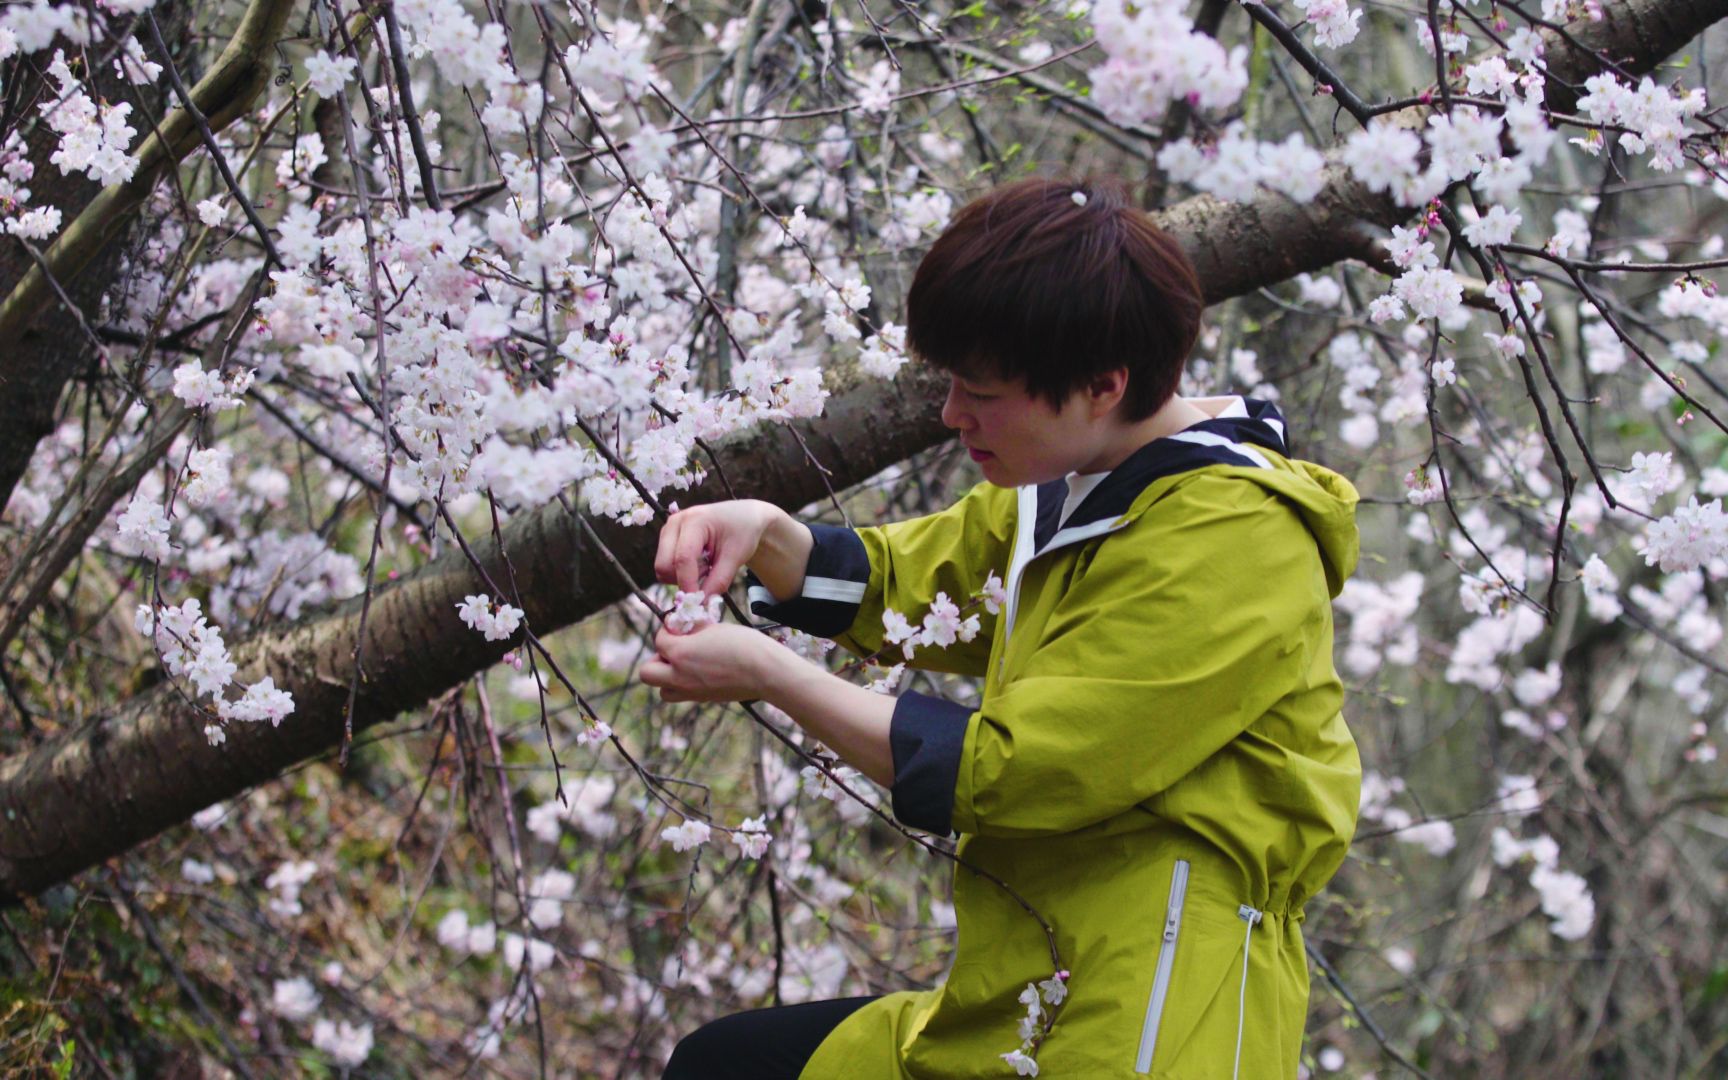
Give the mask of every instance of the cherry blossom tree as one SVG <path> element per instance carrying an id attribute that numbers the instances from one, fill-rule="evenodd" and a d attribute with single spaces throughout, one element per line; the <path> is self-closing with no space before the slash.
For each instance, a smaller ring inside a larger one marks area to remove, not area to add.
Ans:
<path id="1" fill-rule="evenodd" d="M 1723 970 L 1690 942 L 1721 934 L 1721 580 L 1728 575 L 1721 273 L 1727 148 L 1711 82 L 1722 0 L 1149 3 L 841 4 L 231 3 L 27 2 L 0 10 L 0 403 L 0 692 L 0 894 L 22 910 L 13 949 L 42 1053 L 102 1054 L 104 1019 L 58 1006 L 46 979 L 92 903 L 172 973 L 163 995 L 197 1019 L 199 1052 L 244 1075 L 314 1059 L 339 1068 L 523 1072 L 549 1062 L 649 1076 L 677 1033 L 727 1008 L 924 984 L 941 975 L 952 848 L 894 824 L 880 792 L 770 709 L 662 705 L 631 678 L 654 629 L 742 615 L 652 585 L 655 529 L 678 504 L 754 496 L 839 523 L 934 510 L 976 479 L 939 424 L 940 383 L 906 356 L 898 304 L 920 253 L 962 201 L 1000 179 L 1043 170 L 1125 176 L 1194 258 L 1213 308 L 1184 388 L 1278 399 L 1300 451 L 1361 488 L 1365 564 L 1340 598 L 1338 655 L 1367 772 L 1356 858 L 1310 910 L 1315 1070 L 1513 1075 L 1703 1071 L 1720 1052 Z M 891 615 L 892 653 L 845 665 L 820 642 L 782 632 L 789 647 L 886 692 L 919 679 L 963 701 L 973 688 L 900 662 L 976 635 L 1000 603 L 988 593 Z M 1062 962 L 1052 933 L 1052 977 L 1029 987 L 1027 1024 L 1004 1035 L 1003 1075 L 1034 1074 L 1040 1042 L 1061 1036 Z"/>

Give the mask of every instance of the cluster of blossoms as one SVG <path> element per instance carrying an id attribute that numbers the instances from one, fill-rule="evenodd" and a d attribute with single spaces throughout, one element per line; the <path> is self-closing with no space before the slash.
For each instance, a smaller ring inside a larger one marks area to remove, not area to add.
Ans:
<path id="1" fill-rule="evenodd" d="M 753 860 L 760 859 L 767 851 L 773 840 L 772 834 L 767 830 L 765 815 L 745 819 L 729 835 L 730 840 L 739 850 L 741 857 Z"/>
<path id="2" fill-rule="evenodd" d="M 893 378 L 908 361 L 905 349 L 905 328 L 891 323 L 885 323 L 877 334 L 872 335 L 865 341 L 858 358 L 860 369 L 867 374 L 879 378 Z"/>
<path id="3" fill-rule="evenodd" d="M 1456 833 L 1450 821 L 1434 819 L 1417 820 L 1407 811 L 1391 804 L 1394 798 L 1405 791 L 1405 783 L 1401 778 L 1384 776 L 1376 772 L 1364 772 L 1358 813 L 1362 820 L 1377 823 L 1385 830 L 1405 842 L 1417 845 L 1437 857 L 1450 853 L 1456 845 Z"/>
<path id="4" fill-rule="evenodd" d="M 1234 104 L 1248 86 L 1247 51 L 1243 46 L 1227 52 L 1216 39 L 1195 31 L 1183 5 L 1175 0 L 1161 0 L 1131 5 L 1120 0 L 1102 0 L 1092 6 L 1091 16 L 1095 38 L 1110 59 L 1091 73 L 1094 99 L 1112 118 L 1122 123 L 1155 123 L 1173 101 L 1185 101 L 1200 109 L 1222 109 Z"/>
<path id="5" fill-rule="evenodd" d="M 805 282 L 783 282 L 749 266 L 726 328 L 743 351 L 729 392 L 708 394 L 696 389 L 671 305 L 692 274 L 711 273 L 718 199 L 702 189 L 682 201 L 664 177 L 677 163 L 676 139 L 619 109 L 611 94 L 640 99 L 659 77 L 645 57 L 658 24 L 615 20 L 563 56 L 600 122 L 615 129 L 633 174 L 593 235 L 567 222 L 590 205 L 565 178 L 547 175 L 509 149 L 498 152 L 508 197 L 479 222 L 448 210 L 383 208 L 385 277 L 403 285 L 392 303 L 388 382 L 395 489 L 406 499 L 455 498 L 484 489 L 508 507 L 537 506 L 576 482 L 590 511 L 639 525 L 653 516 L 634 485 L 577 442 L 547 432 L 582 417 L 619 434 L 630 475 L 651 495 L 702 479 L 691 453 L 698 439 L 715 439 L 759 421 L 817 416 L 828 394 L 811 352 L 799 353 L 804 300 L 821 307 L 825 346 L 859 341 L 870 290 L 855 267 L 829 260 L 812 264 Z M 272 272 L 270 293 L 261 301 L 262 345 L 281 351 L 264 366 L 318 381 L 347 396 L 346 379 L 368 373 L 364 296 L 370 268 L 363 226 L 353 219 L 328 223 L 304 178 L 327 158 L 320 135 L 308 132 L 283 158 L 277 175 L 289 198 L 277 226 L 286 267 Z M 505 126 L 532 123 L 546 103 L 538 86 L 526 86 L 511 69 L 501 24 L 478 24 L 453 0 L 424 0 L 402 11 L 410 52 L 429 56 L 453 83 L 486 87 L 485 114 Z M 558 298 L 550 315 L 560 363 L 541 378 L 517 383 L 485 363 L 522 334 L 542 332 L 540 282 Z M 903 331 L 889 324 L 862 343 L 860 368 L 887 378 L 905 362 Z M 946 194 L 914 191 L 889 193 L 917 234 L 940 227 L 952 206 Z M 353 58 L 317 53 L 307 61 L 308 82 L 316 93 L 331 95 L 350 79 Z M 181 395 L 191 405 L 228 404 L 243 391 L 191 366 Z M 820 246 L 828 227 L 796 213 L 780 236 Z M 834 127 L 818 154 L 832 168 L 850 151 L 842 129 Z M 439 161 L 436 112 L 421 115 L 432 163 Z M 384 445 L 367 440 L 367 471 L 382 472 Z M 207 199 L 199 217 L 219 224 L 222 202 Z M 391 184 L 386 160 L 375 158 L 376 178 Z M 401 179 L 413 190 L 419 170 L 408 170 Z M 808 195 L 831 203 L 834 194 L 817 188 Z M 953 155 L 935 139 L 932 156 Z M 397 144 L 409 141 L 397 118 Z"/>
<path id="6" fill-rule="evenodd" d="M 489 956 L 496 948 L 498 936 L 496 924 L 490 921 L 472 925 L 466 911 L 458 908 L 448 911 L 440 920 L 435 929 L 436 939 L 443 948 L 462 956 Z"/>
<path id="7" fill-rule="evenodd" d="M 359 1068 L 372 1054 L 372 1025 L 365 1023 L 358 1025 L 345 1020 L 329 1020 L 319 1017 L 313 1024 L 313 1048 L 325 1052 L 340 1069 Z M 279 978 L 271 988 L 270 1011 L 290 1023 L 305 1023 L 316 1015 L 323 999 L 309 979 L 295 975 L 294 978 Z M 326 974 L 328 982 L 340 982 L 342 971 L 339 964 L 333 964 Z"/>
<path id="8" fill-rule="evenodd" d="M 1459 633 L 1445 672 L 1445 681 L 1492 691 L 1503 683 L 1505 666 L 1544 631 L 1543 617 L 1528 604 L 1513 596 L 1513 590 L 1526 588 L 1530 581 L 1523 566 L 1508 565 L 1461 576 L 1459 590 L 1460 602 L 1477 617 Z M 1530 567 L 1541 568 L 1540 561 L 1531 561 Z"/>
<path id="9" fill-rule="evenodd" d="M 570 872 L 560 869 L 548 869 L 536 875 L 530 882 L 527 889 L 527 897 L 530 902 L 527 919 L 537 929 L 546 930 L 558 927 L 563 921 L 565 904 L 575 896 L 576 879 Z"/>
<path id="10" fill-rule="evenodd" d="M 1557 695 L 1561 686 L 1561 673 L 1558 663 L 1552 663 L 1541 669 L 1529 668 L 1521 672 L 1512 680 L 1511 690 L 1518 707 L 1504 710 L 1500 718 L 1502 725 L 1534 741 L 1567 727 L 1567 718 L 1564 712 L 1555 708 L 1544 709 Z"/>
<path id="11" fill-rule="evenodd" d="M 1631 155 L 1649 154 L 1649 166 L 1659 171 L 1672 171 L 1684 165 L 1682 146 L 1688 122 L 1706 111 L 1707 95 L 1702 86 L 1681 94 L 1659 86 L 1646 75 L 1635 89 L 1610 72 L 1603 72 L 1584 80 L 1585 94 L 1578 99 L 1577 108 L 1596 123 L 1625 129 L 1616 141 Z M 1574 143 L 1592 153 L 1600 153 L 1602 143 L 1600 128 Z"/>
<path id="12" fill-rule="evenodd" d="M 174 372 L 173 394 L 191 409 L 207 409 L 222 410 L 238 406 L 253 380 L 254 373 L 247 369 L 236 369 L 225 375 L 221 372 L 205 371 L 197 362 L 189 362 L 178 367 Z"/>
<path id="13" fill-rule="evenodd" d="M 1537 890 L 1543 912 L 1551 919 L 1550 930 L 1565 940 L 1577 941 L 1587 935 L 1594 923 L 1595 905 L 1587 884 L 1580 875 L 1558 868 L 1559 846 L 1551 837 L 1544 834 L 1522 841 L 1504 827 L 1496 827 L 1491 836 L 1492 857 L 1497 866 L 1508 867 L 1529 860 L 1529 883 Z M 1501 781 L 1497 807 L 1514 816 L 1528 815 L 1540 807 L 1540 799 L 1533 780 L 1527 776 L 1506 776 Z"/>
<path id="14" fill-rule="evenodd" d="M 551 968 L 559 955 L 551 942 L 514 933 L 499 933 L 495 922 L 473 923 L 464 909 L 454 908 L 446 912 L 435 928 L 436 939 L 443 948 L 460 958 L 487 956 L 499 951 L 506 970 L 536 975 Z M 512 991 L 490 1004 L 486 1023 L 468 1035 L 466 1045 L 480 1057 L 494 1057 L 498 1054 L 504 1026 L 521 1018 L 535 992 L 527 979 L 511 979 Z M 529 921 L 538 929 L 554 928 L 562 922 L 564 903 L 574 895 L 575 878 L 567 872 L 552 869 L 539 875 L 529 884 Z"/>
<path id="15" fill-rule="evenodd" d="M 225 448 L 212 447 L 192 451 L 188 457 L 185 470 L 185 481 L 180 492 L 194 508 L 209 507 L 228 493 L 231 481 L 230 465 L 232 453 Z"/>
<path id="16" fill-rule="evenodd" d="M 660 834 L 661 840 L 671 844 L 675 852 L 682 853 L 692 850 L 709 841 L 712 835 L 712 827 L 706 823 L 695 819 L 689 819 L 676 826 L 669 826 L 663 829 Z"/>
<path id="17" fill-rule="evenodd" d="M 1420 465 L 1407 473 L 1403 479 L 1408 502 L 1413 506 L 1419 507 L 1429 505 L 1443 499 L 1445 495 L 1444 479 L 1440 468 Z"/>
<path id="18" fill-rule="evenodd" d="M 678 590 L 674 602 L 665 619 L 665 626 L 675 634 L 688 634 L 700 627 L 720 622 L 723 598 L 718 595 L 709 598 L 703 591 L 688 591 Z"/>
<path id="19" fill-rule="evenodd" d="M 910 661 L 919 647 L 932 646 L 944 648 L 957 642 L 970 643 L 981 630 L 981 620 L 977 612 L 962 618 L 961 609 L 943 592 L 938 592 L 920 625 L 915 626 L 901 613 L 888 609 L 883 613 L 884 637 L 888 644 L 901 645 L 904 657 Z M 998 575 L 990 573 L 977 598 L 982 601 L 988 613 L 996 615 L 1007 601 L 1006 591 Z"/>
<path id="20" fill-rule="evenodd" d="M 1157 161 L 1171 179 L 1228 201 L 1245 201 L 1262 187 L 1279 192 L 1298 202 L 1310 202 L 1324 186 L 1324 157 L 1306 143 L 1301 134 L 1293 134 L 1277 144 L 1249 139 L 1242 123 L 1231 124 L 1211 144 L 1199 145 L 1187 138 L 1169 143 L 1158 152 Z"/>
<path id="21" fill-rule="evenodd" d="M 127 122 L 132 106 L 125 102 L 99 106 L 84 92 L 82 82 L 72 74 L 63 53 L 57 49 L 48 71 L 59 85 L 61 96 L 38 105 L 48 125 L 61 136 L 60 144 L 49 160 L 64 174 L 79 172 L 104 185 L 130 182 L 139 162 L 128 152 L 137 133 Z"/>
<path id="22" fill-rule="evenodd" d="M 353 1024 L 345 1020 L 335 1021 L 320 1017 L 313 1022 L 311 1041 L 315 1048 L 328 1055 L 337 1066 L 346 1069 L 358 1068 L 369 1058 L 375 1042 L 371 1024 Z M 276 980 L 273 985 L 270 1012 L 291 1023 L 303 1023 L 316 1015 L 322 1002 L 321 996 L 309 980 L 302 976 Z M 341 977 L 340 965 L 333 965 L 326 973 L 327 982 L 339 982 Z"/>
<path id="23" fill-rule="evenodd" d="M 736 829 L 727 830 L 729 840 L 738 848 L 741 858 L 760 859 L 767 851 L 774 838 L 767 828 L 766 815 L 744 819 Z M 711 839 L 714 827 L 697 819 L 689 819 L 679 825 L 665 827 L 660 834 L 661 840 L 671 845 L 674 851 L 681 853 L 693 850 Z"/>
<path id="24" fill-rule="evenodd" d="M 1704 721 L 1695 721 L 1688 732 L 1688 744 L 1682 755 L 1685 760 L 1691 763 L 1705 765 L 1715 762 L 1719 754 L 1716 744 L 1709 740 L 1710 728 Z"/>
<path id="25" fill-rule="evenodd" d="M 1336 608 L 1350 616 L 1347 644 L 1342 655 L 1343 666 L 1351 674 L 1360 678 L 1372 675 L 1385 663 L 1408 668 L 1418 659 L 1419 645 L 1415 615 L 1420 605 L 1424 581 L 1422 573 L 1408 571 L 1383 584 L 1359 577 L 1348 580 L 1335 602 Z"/>
<path id="26" fill-rule="evenodd" d="M 245 562 L 232 566 L 236 553 L 233 543 L 209 534 L 200 518 L 182 518 L 182 537 L 189 545 L 184 559 L 191 570 L 207 572 L 226 570 L 228 577 L 211 591 L 211 611 L 219 619 L 231 619 L 244 610 L 261 610 L 292 621 L 306 608 L 356 594 L 364 587 L 360 565 L 352 555 L 332 550 L 327 539 L 314 532 L 283 534 L 271 529 L 255 535 Z M 268 485 L 274 478 L 255 472 L 247 480 L 253 506 L 269 502 L 256 496 L 257 489 Z"/>
<path id="27" fill-rule="evenodd" d="M 602 721 L 590 718 L 576 737 L 576 743 L 585 748 L 592 749 L 612 738 L 614 733 L 610 725 Z"/>
<path id="28" fill-rule="evenodd" d="M 971 642 L 982 627 L 977 613 L 962 619 L 959 607 L 943 592 L 938 592 L 920 626 L 916 627 L 903 615 L 891 609 L 884 610 L 883 620 L 886 642 L 902 646 L 905 657 L 910 660 L 919 646 L 947 647 L 956 641 Z"/>
<path id="29" fill-rule="evenodd" d="M 802 790 L 834 804 L 842 821 L 849 825 L 859 825 L 870 818 L 870 810 L 866 804 L 850 797 L 840 785 L 844 785 L 854 791 L 868 791 L 868 785 L 862 773 L 836 761 L 829 763 L 829 771 L 825 772 L 813 765 L 805 765 L 799 770 Z"/>
<path id="30" fill-rule="evenodd" d="M 528 938 L 512 933 L 507 933 L 502 936 L 501 954 L 507 969 L 514 971 L 526 970 L 532 974 L 537 974 L 550 968 L 557 961 L 557 950 L 551 943 L 537 938 Z"/>
<path id="31" fill-rule="evenodd" d="M 1018 1023 L 1020 1046 L 999 1056 L 1014 1069 L 1016 1076 L 1039 1076 L 1039 1066 L 1035 1056 L 1038 1045 L 1053 1025 L 1056 1011 L 1066 998 L 1069 972 L 1063 970 L 1042 981 L 1028 983 L 1017 999 L 1028 1010 Z"/>
<path id="32" fill-rule="evenodd" d="M 71 4 L 55 6 L 48 0 L 32 0 L 32 2 L 9 5 L 0 16 L 0 60 L 8 60 L 17 55 L 27 55 L 46 49 L 58 37 L 63 36 L 75 45 L 88 45 L 93 41 L 88 11 Z M 141 10 L 151 5 L 146 3 L 137 7 Z"/>
<path id="33" fill-rule="evenodd" d="M 526 815 L 526 826 L 529 832 L 547 844 L 557 844 L 566 824 L 594 840 L 604 840 L 616 832 L 618 825 L 616 817 L 607 811 L 616 792 L 616 784 L 611 778 L 600 776 L 565 785 L 566 803 L 555 797 L 530 809 Z"/>
<path id="34" fill-rule="evenodd" d="M 1227 51 L 1214 38 L 1194 31 L 1183 5 L 1172 0 L 1130 5 L 1117 0 L 1104 0 L 1091 9 L 1095 36 L 1110 59 L 1091 73 L 1094 97 L 1112 120 L 1137 124 L 1155 122 L 1173 102 L 1181 101 L 1200 109 L 1224 109 L 1238 102 L 1248 83 L 1245 48 Z M 1158 163 L 1171 179 L 1228 200 L 1245 200 L 1263 186 L 1301 202 L 1311 201 L 1322 187 L 1324 158 L 1296 133 L 1277 143 L 1257 142 L 1240 123 L 1230 125 L 1215 139 L 1202 142 L 1186 137 L 1169 142 L 1158 152 Z M 1322 44 L 1344 44 L 1355 36 L 1354 21 L 1359 15 L 1339 0 L 1301 0 Z"/>
<path id="35" fill-rule="evenodd" d="M 1353 42 L 1359 33 L 1358 24 L 1361 17 L 1361 10 L 1351 8 L 1345 0 L 1292 0 L 1292 5 L 1303 13 L 1305 22 L 1313 29 L 1315 45 L 1325 48 L 1340 48 Z"/>
<path id="36" fill-rule="evenodd" d="M 1693 570 L 1716 563 L 1714 576 L 1720 577 L 1727 568 L 1720 565 L 1728 555 L 1728 514 L 1724 513 L 1720 497 L 1703 504 L 1693 495 L 1686 505 L 1650 524 L 1638 549 L 1648 565 L 1659 567 L 1665 573 Z"/>
<path id="37" fill-rule="evenodd" d="M 482 594 L 465 596 L 463 603 L 457 605 L 460 620 L 471 629 L 481 632 L 487 641 L 501 641 L 511 638 L 520 627 L 524 611 L 519 608 L 500 602 L 495 603 L 490 596 Z"/>
<path id="38" fill-rule="evenodd" d="M 580 85 L 595 87 L 611 86 L 629 97 L 641 96 L 660 76 L 646 55 L 652 38 L 659 28 L 656 22 L 640 23 L 620 19 L 602 21 L 601 25 L 605 32 L 588 35 L 581 45 L 570 46 L 564 58 L 571 67 L 572 75 Z"/>
<path id="39" fill-rule="evenodd" d="M 223 721 L 258 722 L 267 721 L 276 726 L 295 710 L 291 694 L 276 688 L 272 677 L 266 676 L 247 687 L 239 700 L 227 700 L 222 696 L 237 670 L 218 629 L 207 622 L 198 599 L 192 598 L 177 606 L 139 604 L 134 618 L 137 632 L 150 636 L 170 675 L 189 679 L 198 695 L 214 698 L 218 715 Z M 209 724 L 204 731 L 213 745 L 225 741 L 225 732 L 219 724 Z"/>
<path id="40" fill-rule="evenodd" d="M 332 1021 L 326 1018 L 319 1018 L 314 1023 L 311 1041 L 314 1047 L 328 1055 L 338 1066 L 350 1069 L 357 1068 L 367 1060 L 372 1052 L 374 1040 L 372 1024 L 353 1024 L 345 1020 Z"/>
<path id="41" fill-rule="evenodd" d="M 1678 279 L 1662 291 L 1657 298 L 1657 311 L 1665 318 L 1673 320 L 1690 319 L 1702 323 L 1705 335 L 1718 338 L 1728 333 L 1728 296 L 1721 295 L 1715 281 L 1687 276 Z M 1708 349 L 1698 341 L 1680 340 L 1670 343 L 1670 352 L 1678 359 L 1695 363 L 1704 361 L 1710 354 Z M 1728 243 L 1720 237 L 1711 237 L 1700 249 L 1700 255 L 1706 258 L 1718 258 Z"/>
<path id="42" fill-rule="evenodd" d="M 875 63 L 867 73 L 859 80 L 858 99 L 859 108 L 866 113 L 881 115 L 891 110 L 895 96 L 900 92 L 900 73 L 898 65 L 882 60 Z"/>
<path id="43" fill-rule="evenodd" d="M 116 523 L 115 549 L 123 555 L 132 555 L 155 561 L 169 559 L 173 550 L 170 541 L 170 523 L 160 502 L 140 492 L 134 495 L 120 515 Z"/>
<path id="44" fill-rule="evenodd" d="M 5 232 L 29 240 L 44 240 L 59 230 L 63 214 L 58 207 L 27 207 L 33 191 L 25 186 L 34 176 L 34 166 L 24 155 L 12 147 L 0 152 L 0 212 L 17 215 L 5 217 L 0 228 Z"/>
<path id="45" fill-rule="evenodd" d="M 265 884 L 274 894 L 268 904 L 269 911 L 284 917 L 295 917 L 304 913 L 300 900 L 300 892 L 317 872 L 317 864 L 309 860 L 291 860 L 278 866 L 267 878 Z"/>
<path id="46" fill-rule="evenodd" d="M 335 98 L 352 77 L 358 63 L 353 57 L 343 56 L 333 57 L 320 49 L 306 58 L 305 64 L 308 77 L 308 85 L 312 92 L 324 98 Z"/>

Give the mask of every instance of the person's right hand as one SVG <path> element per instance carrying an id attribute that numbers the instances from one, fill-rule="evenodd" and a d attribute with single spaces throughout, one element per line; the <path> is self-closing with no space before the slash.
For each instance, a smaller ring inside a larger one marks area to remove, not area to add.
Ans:
<path id="1" fill-rule="evenodd" d="M 726 592 L 739 570 L 756 555 L 776 508 L 759 500 L 733 500 L 692 507 L 673 513 L 661 530 L 655 562 L 656 579 L 687 592 L 701 591 L 709 596 Z"/>

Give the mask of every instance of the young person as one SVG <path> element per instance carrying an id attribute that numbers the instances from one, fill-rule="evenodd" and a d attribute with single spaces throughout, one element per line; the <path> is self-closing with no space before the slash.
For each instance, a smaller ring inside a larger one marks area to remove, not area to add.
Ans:
<path id="1" fill-rule="evenodd" d="M 1175 392 L 1205 304 L 1193 269 L 1179 248 L 1114 185 L 1037 179 L 1008 184 L 965 206 L 923 259 L 907 300 L 910 351 L 953 376 L 943 411 L 986 479 L 946 512 L 861 530 L 802 524 L 765 502 L 728 502 L 682 510 L 664 526 L 655 567 L 660 580 L 717 593 L 748 565 L 754 612 L 870 654 L 883 646 L 885 609 L 919 621 L 939 591 L 963 604 L 998 575 L 1007 600 L 972 642 L 918 649 L 912 665 L 978 677 L 983 699 L 976 709 L 915 692 L 880 696 L 822 671 L 755 630 L 726 624 L 659 638 L 641 677 L 671 701 L 765 699 L 889 792 L 899 821 L 937 834 L 960 833 L 960 856 L 1008 885 L 1051 926 L 1067 976 L 1039 1008 L 1056 1019 L 1032 1055 L 1047 1077 L 1295 1077 L 1309 993 L 1302 908 L 1339 867 L 1354 830 L 1361 772 L 1333 663 L 1331 602 L 1356 563 L 1355 491 L 1339 476 L 1289 456 L 1284 421 L 1270 404 L 1240 398 L 1184 399 Z M 959 952 L 937 989 L 749 1012 L 705 1026 L 679 1044 L 666 1078 L 955 1078 L 1015 1076 L 1026 987 L 1054 978 L 1045 930 L 1003 888 L 961 867 L 954 876 Z"/>

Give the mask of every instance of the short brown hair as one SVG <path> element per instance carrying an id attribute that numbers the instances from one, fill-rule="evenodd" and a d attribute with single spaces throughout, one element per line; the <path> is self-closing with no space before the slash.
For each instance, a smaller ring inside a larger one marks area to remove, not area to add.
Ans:
<path id="1" fill-rule="evenodd" d="M 1024 379 L 1028 391 L 1058 406 L 1095 376 L 1121 367 L 1129 371 L 1124 418 L 1144 420 L 1175 394 L 1205 304 L 1195 269 L 1178 244 L 1133 204 L 1120 181 L 1031 179 L 1007 183 L 964 206 L 922 259 L 907 297 L 907 340 L 914 356 L 949 372 Z"/>

